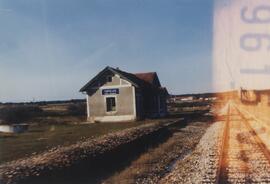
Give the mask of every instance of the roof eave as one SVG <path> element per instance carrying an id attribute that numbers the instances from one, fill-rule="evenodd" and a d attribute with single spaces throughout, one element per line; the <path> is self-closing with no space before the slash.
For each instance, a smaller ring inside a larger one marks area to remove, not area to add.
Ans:
<path id="1" fill-rule="evenodd" d="M 86 92 L 89 87 L 93 81 L 103 74 L 105 72 L 108 70 L 115 74 L 117 74 L 122 78 L 128 81 L 133 85 L 136 87 L 139 87 L 139 85 L 130 80 L 124 76 L 116 70 L 113 68 L 108 66 L 99 73 L 85 85 L 81 88 L 79 92 Z"/>
<path id="2" fill-rule="evenodd" d="M 111 71 L 116 74 L 117 74 L 122 78 L 130 82 L 130 83 L 136 87 L 139 87 L 139 85 L 129 79 L 123 75 L 113 68 L 111 67 L 109 67 L 110 71 Z"/>

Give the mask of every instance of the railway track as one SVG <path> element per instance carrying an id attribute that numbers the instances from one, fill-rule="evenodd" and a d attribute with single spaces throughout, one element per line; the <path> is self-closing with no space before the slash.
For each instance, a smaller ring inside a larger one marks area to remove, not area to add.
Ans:
<path id="1" fill-rule="evenodd" d="M 217 154 L 212 154 L 213 162 L 209 162 L 210 168 L 206 173 L 210 175 L 204 177 L 203 183 L 270 183 L 270 152 L 256 131 L 252 126 L 249 121 L 241 112 L 235 105 L 229 105 L 227 112 L 227 118 L 224 125 L 223 134 L 217 145 L 218 149 Z M 216 173 L 212 172 L 216 167 Z"/>

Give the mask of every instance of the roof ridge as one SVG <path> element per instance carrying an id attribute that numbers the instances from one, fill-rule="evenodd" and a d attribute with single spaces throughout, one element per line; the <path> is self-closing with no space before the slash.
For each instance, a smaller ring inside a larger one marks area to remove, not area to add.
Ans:
<path id="1" fill-rule="evenodd" d="M 107 70 L 111 70 L 110 71 L 119 75 L 130 82 L 137 87 L 140 86 L 148 87 L 152 88 L 156 88 L 158 87 L 154 85 L 153 86 L 152 81 L 147 81 L 149 80 L 142 78 L 144 77 L 139 77 L 139 75 L 143 75 L 150 74 L 157 76 L 157 74 L 156 72 L 138 73 L 132 73 L 124 71 L 118 68 L 115 68 L 108 66 L 100 72 L 91 80 L 84 86 L 80 89 L 81 92 L 85 91 L 88 87 L 89 86 L 100 76 Z M 160 86 L 160 83 L 159 84 Z"/>
<path id="2" fill-rule="evenodd" d="M 149 73 L 153 74 L 156 74 L 158 72 L 140 72 L 136 73 L 132 73 L 135 74 L 151 74 Z"/>

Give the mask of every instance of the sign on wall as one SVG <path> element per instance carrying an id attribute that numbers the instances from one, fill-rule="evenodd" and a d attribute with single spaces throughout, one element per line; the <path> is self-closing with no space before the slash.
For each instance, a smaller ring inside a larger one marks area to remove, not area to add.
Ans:
<path id="1" fill-rule="evenodd" d="M 215 0 L 214 22 L 213 35 L 214 33 L 213 50 L 213 81 L 215 89 L 219 91 L 244 88 L 245 89 L 266 89 L 270 88 L 270 9 L 270 0 Z"/>
<path id="2" fill-rule="evenodd" d="M 117 88 L 113 88 L 115 89 L 103 89 L 102 91 L 102 95 L 110 95 L 119 94 L 119 89 Z"/>

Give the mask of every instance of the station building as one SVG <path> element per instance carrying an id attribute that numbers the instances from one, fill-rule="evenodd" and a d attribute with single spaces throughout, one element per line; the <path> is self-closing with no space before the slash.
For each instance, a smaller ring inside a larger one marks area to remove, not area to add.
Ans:
<path id="1" fill-rule="evenodd" d="M 161 86 L 158 76 L 156 72 L 144 73 L 129 73 L 116 68 L 106 67 L 84 86 L 79 90 L 85 94 L 86 94 L 87 102 L 87 119 L 91 122 L 110 122 L 133 121 L 140 119 L 147 118 L 163 117 L 167 115 L 167 106 L 166 101 L 169 94 L 168 93 L 167 89 Z"/>

